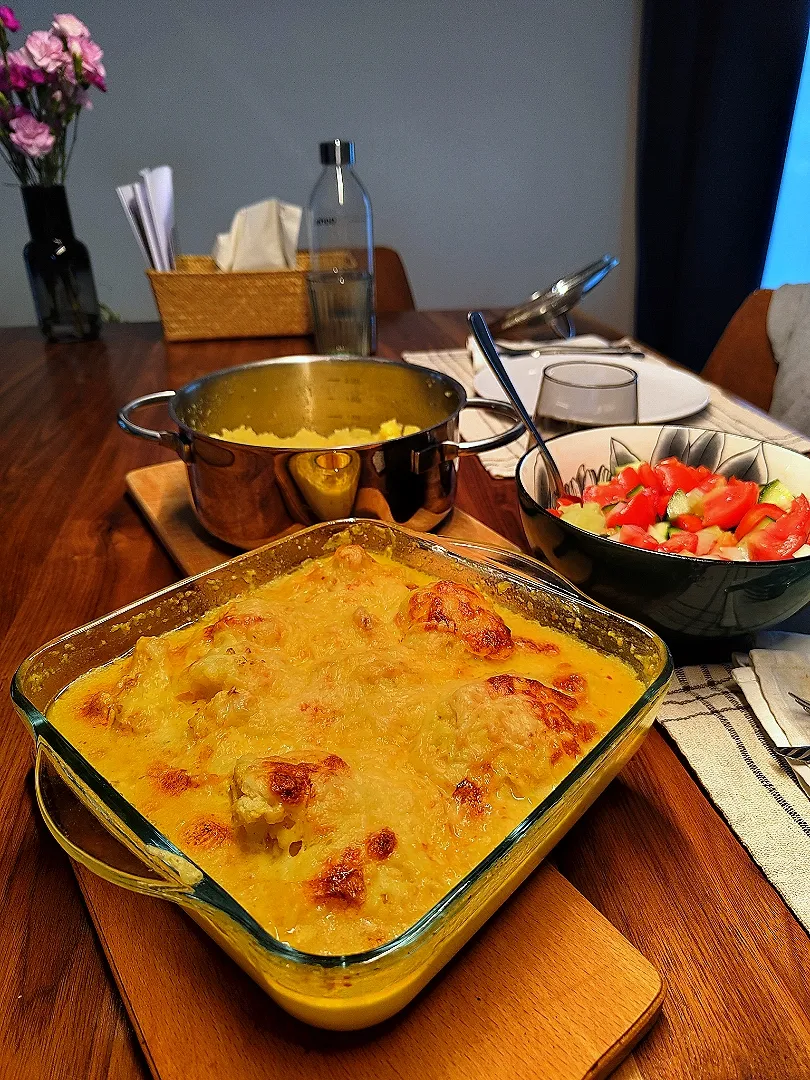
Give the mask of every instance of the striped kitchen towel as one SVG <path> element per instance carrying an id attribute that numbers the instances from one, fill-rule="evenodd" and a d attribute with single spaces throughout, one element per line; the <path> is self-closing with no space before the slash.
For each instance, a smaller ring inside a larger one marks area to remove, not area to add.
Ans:
<path id="1" fill-rule="evenodd" d="M 678 668 L 658 718 L 687 761 L 707 793 L 745 848 L 802 924 L 810 933 L 810 796 L 810 766 L 800 766 L 794 770 L 779 758 L 734 681 L 730 665 L 703 665 Z"/>

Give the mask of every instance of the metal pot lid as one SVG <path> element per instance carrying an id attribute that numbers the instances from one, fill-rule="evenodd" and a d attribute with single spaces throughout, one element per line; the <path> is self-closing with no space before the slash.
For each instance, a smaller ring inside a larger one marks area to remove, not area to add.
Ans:
<path id="1" fill-rule="evenodd" d="M 529 330 L 540 325 L 546 327 L 557 319 L 564 316 L 618 264 L 618 259 L 608 254 L 574 274 L 561 278 L 547 289 L 534 293 L 526 303 L 509 311 L 503 316 L 490 324 L 491 333 L 497 334 L 516 329 Z"/>

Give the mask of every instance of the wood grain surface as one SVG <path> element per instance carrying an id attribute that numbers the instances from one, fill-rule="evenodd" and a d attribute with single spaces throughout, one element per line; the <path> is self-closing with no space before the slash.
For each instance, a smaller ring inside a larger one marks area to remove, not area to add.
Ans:
<path id="1" fill-rule="evenodd" d="M 810 1072 L 810 940 L 705 797 L 666 738 L 655 730 L 637 756 L 555 851 L 555 860 L 568 879 L 662 971 L 668 990 L 661 1018 L 633 1054 L 643 1080 L 806 1080 Z M 127 437 L 114 426 L 117 407 L 139 394 L 181 386 L 192 377 L 223 366 L 312 349 L 308 341 L 286 340 L 164 345 L 153 324 L 106 328 L 104 341 L 84 346 L 46 346 L 34 329 L 0 331 L 0 495 L 3 517 L 0 587 L 0 653 L 6 685 L 20 660 L 45 640 L 176 580 L 177 570 L 123 489 L 126 472 L 171 457 L 167 452 Z M 0 1077 L 58 1080 L 134 1080 L 148 1075 L 67 861 L 36 822 L 28 785 L 31 757 L 30 739 L 6 698 L 0 737 L 0 893 Z M 462 461 L 458 505 L 520 545 L 522 537 L 513 484 L 490 479 L 476 460 Z M 463 314 L 415 312 L 380 319 L 381 353 L 395 357 L 404 349 L 457 347 L 466 337 Z"/>
<path id="2" fill-rule="evenodd" d="M 125 477 L 127 488 L 149 524 L 182 571 L 189 576 L 210 569 L 241 551 L 216 538 L 201 526 L 194 512 L 184 463 L 177 459 L 132 471 Z M 516 549 L 515 545 L 462 510 L 454 509 L 438 527 L 437 533 L 457 539 Z"/>
<path id="3" fill-rule="evenodd" d="M 406 1075 L 423 1080 L 467 1080 L 474 1071 L 490 1080 L 597 1080 L 608 1075 L 654 1020 L 664 995 L 661 980 L 650 964 L 550 865 L 545 865 L 509 900 L 487 925 L 408 1007 L 391 1020 L 366 1031 L 344 1033 L 319 1031 L 286 1015 L 186 917 L 170 904 L 124 892 L 81 870 L 79 878 L 94 921 L 154 1075 L 161 1080 L 311 1080 L 392 1080 Z"/>

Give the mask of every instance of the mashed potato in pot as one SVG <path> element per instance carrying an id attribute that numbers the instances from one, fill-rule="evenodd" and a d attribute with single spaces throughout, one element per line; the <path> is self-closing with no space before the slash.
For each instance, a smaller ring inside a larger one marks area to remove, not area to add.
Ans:
<path id="1" fill-rule="evenodd" d="M 258 433 L 252 428 L 243 425 L 233 429 L 224 428 L 221 433 L 216 433 L 213 437 L 244 444 L 275 447 L 310 448 L 360 446 L 381 442 L 413 434 L 420 430 L 419 426 L 403 424 L 394 419 L 382 423 L 376 432 L 361 428 L 347 428 L 337 429 L 327 436 L 303 427 L 293 436 L 281 437 L 269 432 Z"/>

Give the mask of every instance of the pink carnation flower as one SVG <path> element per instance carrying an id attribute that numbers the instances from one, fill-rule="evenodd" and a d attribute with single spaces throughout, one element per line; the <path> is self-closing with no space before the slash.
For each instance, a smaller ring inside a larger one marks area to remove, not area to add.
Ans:
<path id="1" fill-rule="evenodd" d="M 26 49 L 36 66 L 48 74 L 52 74 L 63 68 L 68 58 L 62 40 L 49 31 L 33 31 L 28 37 L 25 44 Z"/>
<path id="2" fill-rule="evenodd" d="M 45 74 L 36 65 L 25 46 L 15 51 L 10 51 L 7 55 L 8 74 L 11 88 L 21 90 L 29 89 L 33 84 L 42 84 L 45 80 Z"/>
<path id="3" fill-rule="evenodd" d="M 67 43 L 76 63 L 76 74 L 80 81 L 93 85 L 106 92 L 106 71 L 102 63 L 103 51 L 95 42 L 88 38 L 70 38 Z"/>
<path id="4" fill-rule="evenodd" d="M 15 32 L 20 29 L 20 24 L 11 8 L 7 6 L 0 6 L 0 22 L 4 28 L 10 31 Z"/>
<path id="5" fill-rule="evenodd" d="M 39 121 L 30 113 L 25 114 L 11 120 L 9 124 L 11 131 L 10 139 L 23 153 L 32 158 L 38 158 L 50 153 L 56 139 L 47 124 Z"/>
<path id="6" fill-rule="evenodd" d="M 54 16 L 52 27 L 53 32 L 65 38 L 90 38 L 90 30 L 77 18 L 71 14 L 58 14 Z"/>

